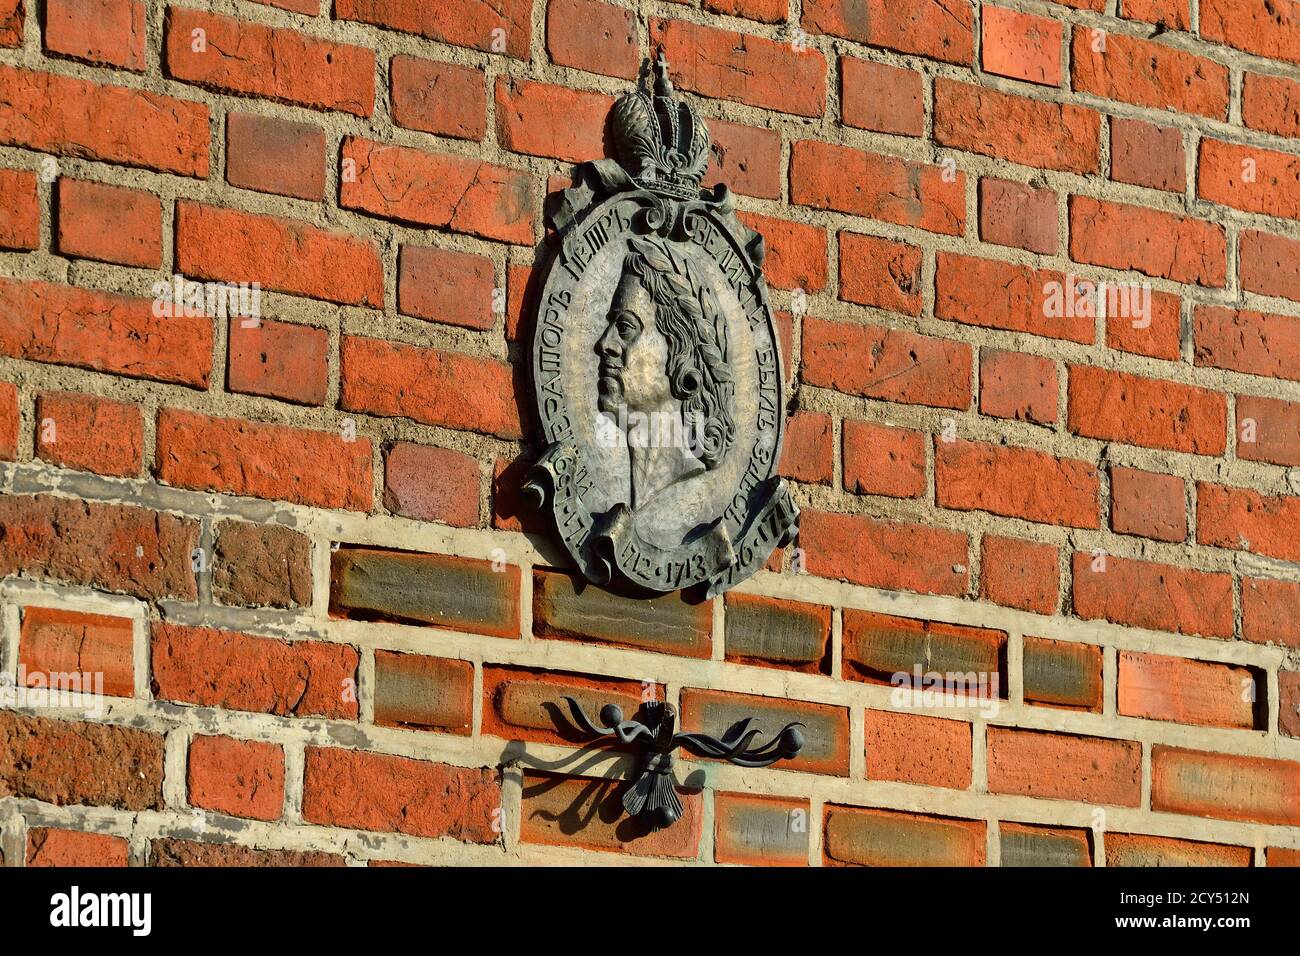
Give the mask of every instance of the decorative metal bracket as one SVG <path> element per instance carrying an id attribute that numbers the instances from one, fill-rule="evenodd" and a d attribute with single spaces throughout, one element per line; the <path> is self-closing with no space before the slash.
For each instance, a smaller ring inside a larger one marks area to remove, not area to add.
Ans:
<path id="1" fill-rule="evenodd" d="M 635 745 L 640 748 L 640 761 L 631 785 L 624 795 L 623 804 L 627 814 L 642 817 L 652 830 L 664 829 L 680 818 L 683 809 L 675 790 L 673 767 L 674 752 L 679 746 L 694 755 L 725 760 L 742 767 L 761 767 L 795 757 L 803 748 L 805 741 L 801 723 L 788 723 L 765 744 L 751 746 L 761 730 L 749 728 L 754 718 L 746 718 L 733 725 L 721 738 L 695 733 L 676 733 L 677 712 L 672 704 L 652 700 L 642 705 L 645 722 L 623 719 L 622 708 L 609 703 L 599 711 L 603 727 L 594 725 L 574 698 L 565 696 L 574 721 L 581 730 L 596 739 L 611 737 L 626 745 Z"/>

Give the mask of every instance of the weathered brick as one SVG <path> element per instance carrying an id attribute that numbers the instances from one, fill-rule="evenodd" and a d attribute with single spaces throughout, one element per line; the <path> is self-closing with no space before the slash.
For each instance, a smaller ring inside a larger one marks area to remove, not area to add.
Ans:
<path id="1" fill-rule="evenodd" d="M 982 414 L 1031 422 L 1038 424 L 1053 424 L 1057 421 L 1058 390 L 1056 365 L 1051 359 L 1022 353 L 983 348 L 980 351 L 980 410 Z"/>
<path id="2" fill-rule="evenodd" d="M 129 858 L 129 843 L 125 838 L 109 835 L 33 826 L 27 830 L 26 867 L 127 867 Z"/>
<path id="3" fill-rule="evenodd" d="M 28 674 L 27 686 L 54 686 L 53 675 L 97 675 L 93 680 L 102 680 L 102 693 L 109 696 L 134 697 L 133 622 L 126 618 L 41 607 L 26 607 L 23 612 L 18 658 L 19 664 Z M 89 692 L 93 686 L 83 681 L 82 692 Z"/>
<path id="4" fill-rule="evenodd" d="M 59 251 L 65 255 L 156 269 L 161 263 L 161 205 L 158 198 L 144 191 L 60 177 L 57 190 L 58 227 L 56 238 Z"/>
<path id="5" fill-rule="evenodd" d="M 944 252 L 936 256 L 935 317 L 975 326 L 1003 329 L 1090 344 L 1095 338 L 1095 301 L 1083 296 L 1087 289 L 1075 278 L 1056 271 Z"/>
<path id="6" fill-rule="evenodd" d="M 484 73 L 481 69 L 397 54 L 390 62 L 391 108 L 394 123 L 402 127 L 460 139 L 481 140 L 486 133 L 486 83 Z"/>
<path id="7" fill-rule="evenodd" d="M 924 132 L 925 111 L 922 75 L 914 70 L 845 56 L 840 56 L 842 121 L 845 125 L 879 132 L 920 137 Z"/>
<path id="8" fill-rule="evenodd" d="M 0 249 L 21 250 L 35 249 L 40 241 L 40 209 L 36 174 L 24 170 L 0 169 Z"/>
<path id="9" fill-rule="evenodd" d="M 131 594 L 143 598 L 175 598 L 192 601 L 197 598 L 195 575 L 191 568 L 191 555 L 199 540 L 199 521 L 133 506 L 95 503 L 44 495 L 7 495 L 0 498 L 0 577 L 15 574 Z"/>
<path id="10" fill-rule="evenodd" d="M 76 366 L 132 378 L 148 378 L 206 389 L 211 368 L 213 329 L 210 318 L 184 316 L 158 317 L 153 314 L 153 303 L 147 299 L 121 296 L 67 286 L 0 278 L 0 354 L 32 361 Z"/>
<path id="11" fill-rule="evenodd" d="M 1105 837 L 1106 866 L 1111 867 L 1176 867 L 1199 866 L 1223 867 L 1230 866 L 1244 867 L 1253 865 L 1253 847 L 1231 846 L 1147 835 L 1119 833 L 1107 833 Z"/>
<path id="12" fill-rule="evenodd" d="M 982 8 L 981 66 L 986 72 L 1028 82 L 1051 86 L 1060 86 L 1063 26 L 1060 21 L 1022 13 L 996 6 L 986 5 Z"/>
<path id="13" fill-rule="evenodd" d="M 945 624 L 851 609 L 845 609 L 843 617 L 843 651 L 845 678 L 875 683 L 898 683 L 893 678 L 903 674 L 910 684 L 918 668 L 924 676 L 934 671 L 944 675 L 985 676 L 990 687 L 996 679 L 995 694 L 1005 695 L 1005 659 L 1007 635 L 1002 631 Z"/>
<path id="14" fill-rule="evenodd" d="M 141 471 L 143 448 L 143 421 L 138 405 L 69 392 L 42 392 L 36 400 L 35 455 L 41 459 L 65 467 L 114 476 L 134 477 Z"/>
<path id="15" fill-rule="evenodd" d="M 375 651 L 374 720 L 377 725 L 435 730 L 469 736 L 472 722 L 474 667 L 471 662 L 380 650 Z"/>
<path id="16" fill-rule="evenodd" d="M 1239 269 L 1241 284 L 1248 291 L 1300 301 L 1300 240 L 1248 230 L 1241 233 L 1239 252 Z"/>
<path id="17" fill-rule="evenodd" d="M 766 743 L 788 723 L 802 723 L 806 742 L 798 756 L 780 762 L 783 769 L 847 777 L 849 765 L 849 714 L 846 708 L 807 702 L 699 689 L 684 689 L 681 693 L 680 723 L 684 732 L 702 733 L 720 737 L 731 727 L 747 717 L 754 718 L 750 728 L 762 731 L 755 743 Z"/>
<path id="18" fill-rule="evenodd" d="M 1300 318 L 1211 306 L 1200 306 L 1194 311 L 1194 358 L 1197 365 L 1228 369 L 1249 374 L 1300 381 Z"/>
<path id="19" fill-rule="evenodd" d="M 1111 529 L 1118 533 L 1138 535 L 1164 541 L 1179 542 L 1187 540 L 1187 522 L 1186 489 L 1182 478 L 1171 475 L 1163 475 L 1112 465 L 1110 469 L 1111 491 Z"/>
<path id="20" fill-rule="evenodd" d="M 398 308 L 402 313 L 429 320 L 481 330 L 491 329 L 495 321 L 493 309 L 495 281 L 492 261 L 479 255 L 428 247 L 403 245 L 400 252 L 398 286 Z"/>
<path id="21" fill-rule="evenodd" d="M 1211 287 L 1223 287 L 1226 281 L 1226 241 L 1223 227 L 1218 224 L 1146 208 L 1097 200 L 1091 197 L 1076 195 L 1070 197 L 1070 257 L 1078 262 L 1124 270 L 1132 269 L 1147 275 Z"/>
<path id="22" fill-rule="evenodd" d="M 225 16 L 176 7 L 167 8 L 165 62 L 169 75 L 179 80 L 222 91 L 266 98 L 319 109 L 344 111 L 359 116 L 370 116 L 374 108 L 374 52 L 362 47 L 319 40 L 287 28 L 273 28 Z M 194 31 L 201 31 L 205 41 L 200 45 L 194 41 Z"/>
<path id="23" fill-rule="evenodd" d="M 372 499 L 371 440 L 359 436 L 349 440 L 340 434 L 227 418 L 216 418 L 174 408 L 162 408 L 158 416 L 155 472 L 160 480 L 173 486 L 301 503 L 317 507 L 369 511 Z M 285 462 L 312 462 L 312 468 L 285 469 Z"/>
<path id="24" fill-rule="evenodd" d="M 20 424 L 19 394 L 17 389 L 12 383 L 0 382 L 0 460 L 11 461 L 17 459 Z"/>
<path id="25" fill-rule="evenodd" d="M 1172 30 L 1186 31 L 1190 29 L 1191 21 L 1189 0 L 1122 0 L 1120 14 L 1125 17 L 1156 24 Z"/>
<path id="26" fill-rule="evenodd" d="M 708 602 L 688 603 L 679 592 L 638 599 L 623 597 L 588 584 L 566 574 L 538 570 L 534 572 L 533 593 L 534 634 L 543 638 L 559 638 L 648 649 L 661 653 L 700 658 L 710 657 L 712 641 L 712 608 Z"/>
<path id="27" fill-rule="evenodd" d="M 1295 532 L 1300 516 L 1300 497 L 1282 495 L 1267 496 L 1251 490 L 1225 487 L 1206 482 L 1197 482 L 1197 541 L 1201 544 L 1255 553 L 1292 562 L 1300 561 L 1300 539 Z"/>
<path id="28" fill-rule="evenodd" d="M 826 805 L 824 859 L 828 865 L 953 867 L 985 865 L 986 825 L 983 821 L 963 820 L 901 812 Z"/>
<path id="29" fill-rule="evenodd" d="M 1118 712 L 1123 715 L 1190 724 L 1260 730 L 1255 701 L 1263 699 L 1267 681 L 1260 686 L 1261 674 L 1248 667 L 1120 650 L 1118 672 Z"/>
<path id="30" fill-rule="evenodd" d="M 1293 738 L 1300 738 L 1300 671 L 1291 671 L 1279 670 L 1278 676 L 1279 715 L 1278 726 L 1280 733 Z"/>
<path id="31" fill-rule="evenodd" d="M 308 640 L 288 641 L 211 628 L 156 622 L 152 625 L 151 663 L 154 697 L 199 706 L 299 717 L 320 717 L 355 720 L 359 714 L 355 691 L 359 654 L 352 646 Z"/>
<path id="32" fill-rule="evenodd" d="M 1103 684 L 1102 671 L 1102 652 L 1100 646 L 1026 636 L 1023 641 L 1022 658 L 1022 676 L 1023 696 L 1027 703 L 1098 712 L 1102 709 Z"/>
<path id="33" fill-rule="evenodd" d="M 1109 348 L 1171 361 L 1180 361 L 1182 352 L 1181 301 L 1177 295 L 1162 292 L 1150 291 L 1149 309 L 1145 300 L 1145 291 L 1136 286 L 1118 287 L 1110 283 L 1106 290 L 1107 298 L 1105 340 Z M 1129 291 L 1130 308 L 1126 311 L 1121 297 L 1126 287 Z M 1112 300 L 1118 308 L 1111 308 Z"/>
<path id="34" fill-rule="evenodd" d="M 1226 118 L 1229 99 L 1229 69 L 1222 64 L 1175 48 L 1157 40 L 1148 40 L 1115 32 L 1104 34 L 1104 45 L 1096 43 L 1093 29 L 1075 26 L 1072 44 L 1072 85 L 1074 90 L 1155 109 L 1170 110 L 1222 120 Z"/>
<path id="35" fill-rule="evenodd" d="M 965 227 L 966 173 L 958 171 L 950 181 L 942 167 L 917 163 L 843 146 L 804 139 L 793 143 L 790 163 L 791 203 L 845 213 L 949 235 L 962 235 Z"/>
<path id="36" fill-rule="evenodd" d="M 226 119 L 226 179 L 231 185 L 253 190 L 317 201 L 324 199 L 325 179 L 325 138 L 323 130 L 315 125 L 253 114 L 230 111 Z"/>
<path id="37" fill-rule="evenodd" d="M 842 424 L 843 485 L 846 490 L 856 494 L 871 494 L 905 498 L 919 498 L 926 492 L 926 438 L 920 432 L 845 418 Z"/>
<path id="38" fill-rule="evenodd" d="M 25 0 L 0 0 L 0 47 L 21 47 L 24 39 L 25 5 Z"/>
<path id="39" fill-rule="evenodd" d="M 1092 867 L 1092 850 L 1089 830 L 1038 826 L 1001 822 L 999 826 L 1000 861 L 1001 867 Z"/>
<path id="40" fill-rule="evenodd" d="M 830 485 L 833 479 L 833 424 L 831 416 L 821 413 L 799 411 L 790 416 L 786 423 L 779 472 L 783 476 L 797 481 Z"/>
<path id="41" fill-rule="evenodd" d="M 1300 63 L 1300 10 L 1296 10 L 1293 5 L 1280 5 L 1272 0 L 1204 0 L 1200 7 L 1200 35 L 1211 42 L 1221 42 L 1260 56 Z"/>
<path id="42" fill-rule="evenodd" d="M 965 409 L 970 405 L 971 347 L 965 343 L 919 335 L 912 332 L 853 322 L 832 322 L 808 316 L 803 322 L 801 376 L 805 383 L 865 397 L 943 408 Z"/>
<path id="43" fill-rule="evenodd" d="M 716 793 L 715 798 L 715 821 L 714 848 L 716 862 L 742 865 L 765 866 L 806 866 L 808 862 L 809 807 L 807 802 L 741 793 Z"/>
<path id="44" fill-rule="evenodd" d="M 498 572 L 492 562 L 447 555 L 378 550 L 361 547 L 348 547 L 335 550 L 331 557 L 331 608 L 333 612 L 429 624 L 448 629 L 512 638 L 519 637 L 520 621 L 519 603 L 520 571 L 516 565 L 506 565 Z"/>
<path id="45" fill-rule="evenodd" d="M 1232 582 L 1230 575 L 1183 568 L 1154 562 L 1132 560 L 1108 555 L 1095 558 L 1092 554 L 1079 552 L 1074 555 L 1072 593 L 1075 612 L 1082 619 L 1103 619 L 1132 626 L 1210 637 L 1230 637 L 1233 632 Z M 1099 563 L 1103 570 L 1093 570 Z"/>
<path id="46" fill-rule="evenodd" d="M 839 299 L 915 316 L 921 312 L 922 254 L 918 246 L 842 231 L 839 235 Z"/>
<path id="47" fill-rule="evenodd" d="M 828 671 L 831 609 L 825 606 L 788 601 L 757 595 L 733 593 L 726 597 L 725 659 L 742 663 L 779 667 L 809 673 L 824 673 Z"/>
<path id="48" fill-rule="evenodd" d="M 1300 618 L 1300 584 L 1278 580 L 1242 578 L 1243 635 L 1247 640 L 1258 643 L 1273 643 L 1300 648 L 1300 628 L 1296 623 Z"/>
<path id="49" fill-rule="evenodd" d="M 1176 127 L 1162 128 L 1142 121 L 1111 117 L 1111 177 L 1115 181 L 1180 193 L 1186 189 L 1186 166 L 1182 130 Z"/>
<path id="50" fill-rule="evenodd" d="M 599 723 L 601 709 L 609 703 L 620 707 L 626 720 L 632 718 L 647 698 L 662 699 L 662 692 L 658 685 L 637 681 L 507 666 L 485 666 L 483 673 L 483 720 L 482 733 L 506 739 L 561 744 L 585 743 L 589 738 L 575 723 L 564 697 L 573 697 L 590 719 Z"/>
<path id="51" fill-rule="evenodd" d="M 164 739 L 158 734 L 125 727 L 23 715 L 0 710 L 0 797 L 26 798 L 60 806 L 73 805 L 108 806 L 130 811 L 162 810 L 164 806 L 162 791 Z"/>
<path id="52" fill-rule="evenodd" d="M 979 182 L 979 215 L 980 237 L 981 241 L 1020 248 L 1046 255 L 1055 255 L 1059 247 L 1057 193 L 1051 189 L 1039 189 L 1019 183 L 984 176 Z"/>
<path id="53" fill-rule="evenodd" d="M 1100 478 L 1093 464 L 1080 460 L 1058 458 L 1047 452 L 959 440 L 950 442 L 939 439 L 935 443 L 935 474 L 936 502 L 939 506 L 960 510 L 978 510 L 1037 522 L 1096 529 L 1099 525 Z"/>
<path id="54" fill-rule="evenodd" d="M 47 0 L 45 5 L 44 42 L 47 51 L 94 63 L 115 66 L 134 71 L 143 71 L 146 66 L 146 8 L 142 0 Z"/>
<path id="55" fill-rule="evenodd" d="M 451 450 L 405 442 L 395 442 L 385 453 L 385 468 L 384 507 L 393 513 L 425 521 L 433 521 L 460 527 L 475 527 L 479 521 L 479 501 L 480 469 L 477 459 Z"/>
<path id="56" fill-rule="evenodd" d="M 807 510 L 802 513 L 799 544 L 805 550 L 808 571 L 817 576 L 834 578 L 872 587 L 951 595 L 966 593 L 969 574 L 967 563 L 968 539 L 966 533 L 916 524 L 880 520 L 865 516 Z"/>
<path id="57" fill-rule="evenodd" d="M 1300 867 L 1300 850 L 1276 847 L 1268 847 L 1266 853 L 1266 865 L 1272 867 Z"/>
<path id="58" fill-rule="evenodd" d="M 169 838 L 161 838 L 150 841 L 149 867 L 266 867 L 289 868 L 320 867 L 341 867 L 347 865 L 344 856 L 318 851 L 268 850 L 255 849 L 234 844 L 210 843 Z"/>
<path id="59" fill-rule="evenodd" d="M 324 404 L 328 389 L 328 366 L 329 334 L 327 330 L 299 324 L 241 317 L 229 319 L 227 381 L 228 391 L 257 395 L 310 405 Z"/>
<path id="60" fill-rule="evenodd" d="M 861 43 L 961 65 L 969 65 L 974 58 L 973 11 L 967 0 L 848 0 L 809 0 L 804 6 L 802 24 L 808 31 L 842 37 Z"/>
<path id="61" fill-rule="evenodd" d="M 337 19 L 354 20 L 422 36 L 442 42 L 520 58 L 527 58 L 531 40 L 531 0 L 503 0 L 499 4 L 486 6 L 476 0 L 449 0 L 431 5 L 421 0 L 336 0 L 333 13 Z M 498 48 L 498 37 L 504 40 L 504 50 Z"/>
<path id="62" fill-rule="evenodd" d="M 1092 366 L 1069 365 L 1068 426 L 1071 432 L 1090 438 L 1202 455 L 1220 456 L 1227 447 L 1227 403 L 1224 394 L 1175 382 L 1152 379 Z"/>
<path id="63" fill-rule="evenodd" d="M 764 276 L 771 285 L 785 289 L 802 289 L 806 292 L 820 291 L 825 285 L 827 274 L 826 233 L 823 229 L 803 223 L 793 222 L 743 211 L 737 215 L 741 222 L 763 235 L 765 242 Z"/>
<path id="64" fill-rule="evenodd" d="M 607 118 L 614 101 L 612 97 L 555 85 L 499 76 L 495 88 L 495 107 L 497 139 L 504 148 L 517 152 L 575 162 L 601 157 L 606 154 L 605 137 Z"/>
<path id="65" fill-rule="evenodd" d="M 1300 157 L 1258 147 L 1227 143 L 1207 138 L 1201 140 L 1198 173 L 1197 191 L 1201 198 L 1246 211 L 1282 218 L 1300 219 Z"/>
<path id="66" fill-rule="evenodd" d="M 641 58 L 637 39 L 636 20 L 633 11 L 593 0 L 555 0 L 547 4 L 546 37 L 547 50 L 553 63 L 601 74 L 631 79 L 637 76 Z"/>
<path id="67" fill-rule="evenodd" d="M 1142 748 L 1139 742 L 999 727 L 988 727 L 988 792 L 1132 807 L 1140 805 Z"/>
<path id="68" fill-rule="evenodd" d="M 1151 806 L 1153 810 L 1295 827 L 1300 821 L 1300 762 L 1189 750 L 1155 744 L 1151 754 Z"/>
<path id="69" fill-rule="evenodd" d="M 212 558 L 212 586 L 214 599 L 222 603 L 235 605 L 289 607 L 310 605 L 312 592 L 312 548 L 310 539 L 302 533 L 280 525 L 255 525 L 244 521 L 219 521 L 215 527 L 215 545 Z"/>
<path id="70" fill-rule="evenodd" d="M 1049 615 L 1056 610 L 1059 602 L 1059 561 L 1056 546 L 985 534 L 981 543 L 981 597 L 994 603 Z"/>
<path id="71" fill-rule="evenodd" d="M 774 130 L 752 127 L 711 118 L 708 123 L 711 136 L 710 161 L 700 185 L 707 188 L 723 182 L 734 192 L 766 199 L 779 199 L 784 172 L 781 151 L 781 135 Z"/>
<path id="72" fill-rule="evenodd" d="M 242 740 L 219 736 L 196 736 L 190 741 L 187 770 L 187 794 L 191 806 L 235 816 L 267 821 L 280 819 L 283 810 L 285 782 L 284 752 L 280 746 L 270 743 Z"/>
<path id="73" fill-rule="evenodd" d="M 971 785 L 972 734 L 971 723 L 913 714 L 868 709 L 865 714 L 866 776 L 867 780 L 889 780 L 925 786 L 964 789 Z"/>
<path id="74" fill-rule="evenodd" d="M 1236 401 L 1237 432 L 1236 451 L 1238 459 L 1268 462 L 1281 465 L 1300 466 L 1300 403 L 1255 396 L 1238 395 Z"/>
<path id="75" fill-rule="evenodd" d="M 1242 121 L 1248 127 L 1291 138 L 1300 138 L 1300 82 L 1286 78 L 1248 72 L 1244 76 L 1242 99 Z"/>

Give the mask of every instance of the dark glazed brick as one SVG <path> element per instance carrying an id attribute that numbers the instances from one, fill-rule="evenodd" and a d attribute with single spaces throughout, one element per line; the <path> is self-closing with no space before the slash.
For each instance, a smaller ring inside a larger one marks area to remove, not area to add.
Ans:
<path id="1" fill-rule="evenodd" d="M 680 723 L 683 730 L 721 737 L 736 723 L 748 717 L 754 718 L 750 728 L 762 731 L 753 743 L 763 745 L 787 723 L 802 722 L 805 744 L 798 756 L 780 763 L 782 769 L 848 776 L 848 759 L 849 716 L 847 709 L 828 705 L 716 691 L 689 689 L 681 691 Z"/>
<path id="2" fill-rule="evenodd" d="M 1000 823 L 1001 867 L 1092 867 L 1092 852 L 1088 830 Z"/>
<path id="3" fill-rule="evenodd" d="M 1102 651 L 1098 646 L 1028 637 L 1024 639 L 1023 656 L 1023 676 L 1024 698 L 1027 703 L 1046 704 L 1055 706 L 1100 711 L 1102 704 Z"/>
<path id="4" fill-rule="evenodd" d="M 755 595 L 729 594 L 726 599 L 725 647 L 727 660 L 788 668 L 809 673 L 827 673 L 829 668 L 830 607 L 797 603 Z"/>

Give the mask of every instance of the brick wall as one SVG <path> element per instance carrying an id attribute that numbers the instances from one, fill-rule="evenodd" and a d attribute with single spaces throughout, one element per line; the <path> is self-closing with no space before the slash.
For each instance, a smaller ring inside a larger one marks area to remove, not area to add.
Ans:
<path id="1" fill-rule="evenodd" d="M 1286 0 L 700 0 L 640 4 L 586 0 L 283 0 L 168 4 L 125 0 L 0 0 L 0 660 L 9 681 L 77 671 L 101 678 L 94 708 L 6 703 L 0 711 L 0 843 L 7 866 L 92 862 L 136 865 L 681 861 L 804 865 L 1286 863 L 1300 850 L 1300 6 Z M 534 425 L 524 376 L 546 193 L 567 184 L 572 163 L 605 155 L 604 113 L 657 46 L 709 121 L 716 145 L 708 180 L 732 185 L 746 222 L 765 234 L 793 398 L 783 466 L 803 513 L 801 538 L 766 570 L 714 603 L 625 600 L 576 583 L 518 489 Z M 806 723 L 810 744 L 798 759 L 763 770 L 684 761 L 683 820 L 653 834 L 618 816 L 618 754 L 580 762 L 552 707 L 561 694 L 631 709 L 649 695 L 678 703 L 686 727 L 718 732 L 739 715 Z M 174 277 L 261 285 L 261 322 L 155 305 Z M 918 669 L 996 679 L 992 696 L 900 698 L 890 681 Z M 1139 318 L 1117 298 L 1074 296 L 1098 282 L 1151 295 Z"/>

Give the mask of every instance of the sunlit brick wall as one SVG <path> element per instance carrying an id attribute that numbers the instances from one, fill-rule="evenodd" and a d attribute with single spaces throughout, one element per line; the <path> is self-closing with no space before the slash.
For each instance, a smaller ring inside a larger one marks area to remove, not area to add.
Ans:
<path id="1" fill-rule="evenodd" d="M 1300 6 L 1290 0 L 652 0 L 301 0 L 146 3 L 130 0 L 0 0 L 0 761 L 0 848 L 7 866 L 92 862 L 124 865 L 643 862 L 850 864 L 1286 865 L 1300 855 Z M 714 136 L 708 183 L 729 183 L 747 224 L 763 233 L 792 399 L 782 467 L 803 513 L 798 542 L 724 600 L 624 599 L 578 583 L 518 486 L 537 449 L 526 371 L 549 194 L 569 184 L 573 163 L 608 155 L 605 113 L 659 47 Z M 762 770 L 682 760 L 684 819 L 655 834 L 622 817 L 618 799 L 630 758 L 588 753 L 555 716 L 565 693 L 587 706 L 672 700 L 688 729 L 717 733 L 750 714 L 767 730 L 802 720 L 809 743 L 799 758 Z M 223 314 L 203 295 L 223 283 L 247 283 L 253 315 Z M 43 689 L 75 673 L 95 692 L 73 700 Z"/>

